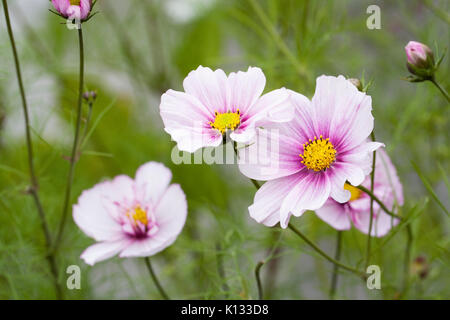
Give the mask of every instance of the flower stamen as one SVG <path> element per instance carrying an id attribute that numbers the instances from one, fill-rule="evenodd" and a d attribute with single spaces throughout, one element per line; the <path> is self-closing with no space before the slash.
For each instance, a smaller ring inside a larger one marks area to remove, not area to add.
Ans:
<path id="1" fill-rule="evenodd" d="M 134 208 L 134 212 L 132 211 L 127 212 L 127 216 L 130 218 L 132 218 L 135 225 L 137 225 L 139 221 L 140 222 L 145 226 L 147 226 L 149 221 L 148 220 L 147 212 L 140 207 L 140 205 L 139 205 Z"/>
<path id="2" fill-rule="evenodd" d="M 215 112 L 215 118 L 214 122 L 209 122 L 210 126 L 214 129 L 219 130 L 223 135 L 228 130 L 226 129 L 234 130 L 239 126 L 240 122 L 240 112 L 238 108 L 236 112 L 227 111 L 229 112 L 221 113 Z"/>
<path id="3" fill-rule="evenodd" d="M 303 160 L 301 161 L 308 169 L 313 170 L 318 172 L 330 168 L 331 164 L 336 160 L 336 151 L 333 145 L 329 140 L 329 138 L 325 139 L 324 140 L 321 134 L 318 140 L 315 135 L 314 140 L 309 139 L 309 141 L 303 145 L 304 153 L 299 155 Z"/>
<path id="4" fill-rule="evenodd" d="M 361 195 L 362 191 L 359 189 L 353 186 L 348 183 L 345 183 L 344 185 L 344 189 L 350 191 L 351 195 L 349 201 L 353 201 L 359 199 Z"/>

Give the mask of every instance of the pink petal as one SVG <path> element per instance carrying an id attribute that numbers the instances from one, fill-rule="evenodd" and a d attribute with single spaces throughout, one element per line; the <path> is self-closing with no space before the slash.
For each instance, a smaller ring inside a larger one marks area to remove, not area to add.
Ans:
<path id="1" fill-rule="evenodd" d="M 68 0 L 52 0 L 52 3 L 56 10 L 63 15 L 66 15 L 66 12 L 70 5 L 70 1 Z"/>
<path id="2" fill-rule="evenodd" d="M 227 103 L 228 87 L 226 74 L 220 69 L 213 71 L 209 68 L 200 66 L 195 70 L 190 72 L 184 80 L 183 85 L 186 93 L 195 97 L 214 115 L 214 111 L 221 113 L 228 111 L 228 107 L 233 107 Z"/>
<path id="3" fill-rule="evenodd" d="M 280 223 L 282 228 L 286 228 L 289 222 L 290 216 L 292 214 L 296 216 L 301 216 L 305 210 L 315 210 L 321 208 L 330 195 L 331 189 L 331 184 L 327 174 L 322 172 L 316 173 L 305 169 L 296 174 L 301 178 L 298 182 L 289 192 L 283 201 L 280 211 Z"/>
<path id="4" fill-rule="evenodd" d="M 236 73 L 230 73 L 228 80 L 229 95 L 227 100 L 228 107 L 235 111 L 235 109 L 239 109 L 244 116 L 250 108 L 254 108 L 253 106 L 261 95 L 264 89 L 266 83 L 266 79 L 261 69 L 256 67 L 249 67 L 247 72 L 240 71 Z"/>
<path id="5" fill-rule="evenodd" d="M 186 220 L 187 214 L 187 203 L 185 195 L 180 186 L 176 184 L 172 184 L 165 192 L 155 209 L 155 216 L 159 229 L 156 236 L 163 241 L 168 240 L 173 242 L 182 230 Z"/>
<path id="6" fill-rule="evenodd" d="M 81 20 L 83 20 L 87 18 L 91 10 L 92 0 L 81 0 L 80 3 L 80 8 Z"/>
<path id="7" fill-rule="evenodd" d="M 351 227 L 351 221 L 349 217 L 346 212 L 345 205 L 336 202 L 330 199 L 324 205 L 324 206 L 316 210 L 315 212 L 317 216 L 332 227 L 337 230 L 349 230 Z"/>
<path id="8" fill-rule="evenodd" d="M 136 239 L 131 242 L 124 250 L 120 252 L 119 257 L 123 258 L 130 257 L 147 257 L 155 254 L 161 251 L 165 248 L 171 244 L 166 244 L 158 238 L 154 237 L 150 237 L 148 238 L 140 239 Z"/>
<path id="9" fill-rule="evenodd" d="M 371 111 L 371 98 L 364 93 L 359 92 L 357 88 L 342 76 L 337 77 L 327 76 L 320 76 L 316 82 L 316 90 L 312 100 L 313 108 L 317 121 L 315 127 L 318 135 L 322 134 L 325 137 L 330 138 L 336 148 L 341 151 L 357 146 L 367 138 L 373 129 L 374 120 Z"/>
<path id="10" fill-rule="evenodd" d="M 83 192 L 79 198 L 77 204 L 73 206 L 73 217 L 76 224 L 89 236 L 98 241 L 114 240 L 123 237 L 122 229 L 120 225 L 110 213 L 109 208 L 104 205 L 104 197 L 109 193 L 105 190 L 114 190 L 112 182 L 105 182 L 99 184 L 88 190 L 83 191 Z"/>
<path id="11" fill-rule="evenodd" d="M 75 5 L 71 5 L 66 11 L 66 15 L 69 19 L 73 19 L 82 20 L 81 15 L 81 10 L 79 6 Z"/>
<path id="12" fill-rule="evenodd" d="M 148 162 L 137 169 L 135 181 L 136 194 L 139 200 L 144 203 L 150 200 L 153 204 L 158 203 L 162 196 L 166 191 L 172 178 L 172 174 L 170 170 L 161 163 L 153 162 Z"/>
<path id="13" fill-rule="evenodd" d="M 302 177 L 298 175 L 291 175 L 291 176 L 269 181 L 262 185 L 260 189 L 256 192 L 253 204 L 249 208 L 250 216 L 259 223 L 261 223 L 267 226 L 273 226 L 280 222 L 280 208 L 284 199 L 289 192 L 298 182 Z"/>
<path id="14" fill-rule="evenodd" d="M 253 123 L 257 126 L 264 126 L 271 122 L 286 122 L 292 120 L 295 112 L 295 108 L 290 98 L 289 91 L 284 88 L 272 91 L 264 95 L 260 98 L 257 101 L 250 109 L 247 113 L 249 117 L 248 121 Z"/>
<path id="15" fill-rule="evenodd" d="M 245 175 L 250 178 L 258 180 L 270 180 L 294 174 L 302 169 L 303 165 L 299 156 L 300 152 L 300 144 L 294 136 L 290 135 L 286 135 L 287 131 L 280 127 L 273 126 L 268 129 L 257 129 L 256 141 L 250 143 L 248 147 L 239 149 L 239 170 Z M 282 126 L 289 126 L 289 123 Z"/>
<path id="16" fill-rule="evenodd" d="M 208 123 L 214 119 L 214 113 L 206 108 L 198 99 L 191 95 L 181 92 L 169 90 L 161 97 L 160 113 L 164 123 L 165 129 L 177 143 L 178 148 L 183 151 L 194 152 L 202 147 L 211 146 L 218 146 L 222 141 L 222 135 L 217 130 L 213 130 Z"/>
<path id="17" fill-rule="evenodd" d="M 81 258 L 88 264 L 92 266 L 96 263 L 107 259 L 112 257 L 118 253 L 122 250 L 128 245 L 130 244 L 130 240 L 126 239 L 116 240 L 118 241 L 108 242 L 101 242 L 93 245 L 89 247 L 82 253 Z"/>

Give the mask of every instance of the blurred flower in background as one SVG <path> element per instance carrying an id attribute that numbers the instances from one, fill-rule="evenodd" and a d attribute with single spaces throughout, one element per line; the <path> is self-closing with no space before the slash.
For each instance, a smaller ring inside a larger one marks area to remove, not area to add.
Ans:
<path id="1" fill-rule="evenodd" d="M 321 209 L 316 210 L 317 216 L 334 228 L 338 230 L 350 230 L 352 222 L 357 229 L 366 234 L 368 233 L 370 220 L 370 206 L 371 200 L 370 196 L 346 182 L 344 188 L 350 192 L 351 196 L 349 201 L 345 203 L 340 203 L 330 198 Z M 394 166 L 384 149 L 380 148 L 377 152 L 376 159 L 374 186 L 374 195 L 383 202 L 389 210 L 394 211 L 399 206 L 403 205 L 403 189 Z M 374 216 L 372 230 L 372 235 L 380 237 L 386 235 L 391 228 L 398 224 L 399 220 L 392 217 L 385 213 L 375 201 L 373 210 Z M 366 176 L 366 180 L 361 184 L 368 189 L 370 189 L 371 181 L 370 176 Z"/>
<path id="2" fill-rule="evenodd" d="M 82 193 L 73 209 L 73 217 L 77 225 L 89 236 L 95 239 L 98 243 L 91 246 L 82 253 L 81 257 L 88 264 L 93 265 L 97 262 L 107 259 L 119 253 L 119 257 L 145 257 L 153 255 L 161 251 L 173 243 L 184 226 L 187 214 L 187 204 L 185 195 L 180 186 L 175 184 L 169 185 L 172 177 L 171 171 L 162 164 L 154 162 L 150 162 L 137 169 L 135 181 L 128 176 L 122 175 L 118 176 L 111 181 L 102 182 Z"/>

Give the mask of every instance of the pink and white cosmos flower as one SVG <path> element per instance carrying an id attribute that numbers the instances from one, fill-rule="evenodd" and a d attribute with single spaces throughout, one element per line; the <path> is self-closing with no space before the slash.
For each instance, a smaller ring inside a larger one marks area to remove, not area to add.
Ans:
<path id="1" fill-rule="evenodd" d="M 82 21 L 86 19 L 91 11 L 92 5 L 92 0 L 52 0 L 52 3 L 56 10 L 64 17 L 73 19 L 77 19 Z"/>
<path id="2" fill-rule="evenodd" d="M 97 262 L 107 259 L 119 253 L 119 257 L 145 257 L 153 255 L 163 250 L 174 242 L 184 226 L 187 214 L 187 204 L 185 195 L 179 185 L 175 184 L 169 185 L 172 177 L 171 171 L 162 164 L 153 161 L 143 165 L 137 170 L 135 179 L 122 175 L 117 176 L 113 180 L 100 183 L 82 193 L 73 209 L 73 217 L 76 223 L 84 233 L 95 239 L 98 243 L 89 247 L 82 253 L 81 257 L 88 265 L 93 265 Z"/>
<path id="3" fill-rule="evenodd" d="M 322 207 L 330 196 L 339 203 L 347 202 L 350 198 L 350 192 L 344 189 L 344 185 L 347 181 L 354 185 L 360 185 L 371 170 L 370 153 L 383 145 L 377 142 L 367 142 L 367 138 L 373 130 L 374 122 L 370 96 L 358 91 L 354 85 L 343 77 L 322 76 L 317 79 L 315 94 L 311 101 L 301 94 L 291 92 L 291 99 L 295 107 L 295 115 L 292 121 L 280 125 L 272 124 L 263 129 L 258 129 L 258 138 L 267 141 L 267 145 L 278 145 L 276 150 L 260 147 L 258 142 L 252 144 L 247 148 L 240 150 L 240 158 L 249 158 L 260 159 L 264 157 L 271 161 L 257 162 L 245 161 L 239 165 L 241 172 L 252 179 L 268 181 L 256 192 L 253 204 L 249 208 L 250 216 L 258 222 L 270 226 L 280 223 L 281 227 L 286 228 L 292 215 L 299 216 L 307 210 L 316 210 Z"/>
<path id="4" fill-rule="evenodd" d="M 338 230 L 346 230 L 350 229 L 352 224 L 363 233 L 368 234 L 370 221 L 370 206 L 371 198 L 366 194 L 352 185 L 346 183 L 344 188 L 352 193 L 349 201 L 345 203 L 339 203 L 332 199 L 327 200 L 324 206 L 316 211 L 317 216 L 334 228 Z M 403 190 L 395 168 L 384 149 L 379 149 L 376 154 L 376 161 L 374 183 L 374 193 L 385 205 L 391 211 L 395 212 L 398 207 L 403 205 Z M 387 234 L 391 228 L 399 223 L 399 220 L 392 217 L 384 212 L 375 201 L 373 209 L 374 214 L 372 226 L 372 236 L 382 237 Z M 361 185 L 370 190 L 371 183 L 369 174 Z"/>
<path id="5" fill-rule="evenodd" d="M 169 90 L 161 96 L 160 113 L 165 127 L 165 131 L 170 134 L 173 140 L 177 142 L 178 147 L 181 151 L 194 152 L 200 148 L 210 146 L 215 147 L 221 144 L 226 133 L 230 131 L 230 138 L 236 142 L 245 143 L 249 141 L 254 137 L 256 127 L 265 125 L 268 121 L 283 122 L 292 119 L 294 109 L 289 100 L 289 92 L 284 88 L 272 91 L 262 96 L 266 81 L 264 74 L 260 68 L 250 67 L 247 72 L 231 73 L 227 76 L 222 69 L 214 70 L 200 66 L 195 70 L 190 72 L 183 82 L 184 92 Z"/>

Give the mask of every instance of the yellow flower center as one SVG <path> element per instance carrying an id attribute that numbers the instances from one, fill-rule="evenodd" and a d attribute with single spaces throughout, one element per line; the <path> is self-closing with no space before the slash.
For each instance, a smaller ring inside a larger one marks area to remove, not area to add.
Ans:
<path id="1" fill-rule="evenodd" d="M 134 208 L 134 212 L 132 211 L 127 213 L 127 216 L 132 218 L 133 219 L 135 224 L 136 224 L 139 222 L 146 226 L 148 223 L 149 222 L 148 219 L 146 211 L 144 211 L 138 204 L 138 206 Z"/>
<path id="2" fill-rule="evenodd" d="M 214 122 L 209 123 L 211 127 L 215 129 L 220 131 L 223 135 L 225 133 L 227 129 L 234 130 L 235 130 L 240 123 L 240 112 L 238 108 L 236 112 L 234 112 L 218 113 L 216 110 L 215 114 L 215 118 Z"/>
<path id="3" fill-rule="evenodd" d="M 359 199 L 361 195 L 362 191 L 359 189 L 347 183 L 344 184 L 344 189 L 350 191 L 351 195 L 350 200 L 348 201 L 353 201 Z"/>
<path id="4" fill-rule="evenodd" d="M 324 140 L 321 134 L 318 140 L 316 136 L 313 140 L 309 139 L 309 142 L 303 144 L 304 149 L 304 153 L 299 155 L 303 160 L 301 161 L 308 169 L 316 171 L 320 171 L 325 170 L 330 167 L 332 163 L 336 160 L 336 151 L 333 145 L 329 140 L 329 138 L 325 139 Z"/>
<path id="5" fill-rule="evenodd" d="M 80 1 L 82 0 L 70 0 L 70 4 L 72 5 L 76 5 L 79 6 L 80 5 Z"/>

